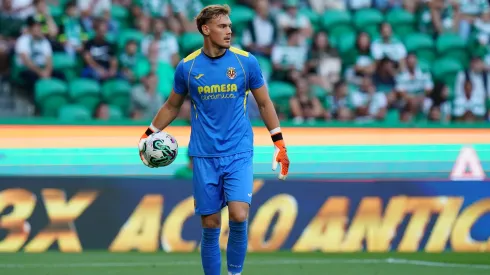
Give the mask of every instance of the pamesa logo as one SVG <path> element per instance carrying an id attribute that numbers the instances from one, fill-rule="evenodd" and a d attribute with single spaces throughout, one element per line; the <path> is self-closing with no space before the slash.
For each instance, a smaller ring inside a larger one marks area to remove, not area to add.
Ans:
<path id="1" fill-rule="evenodd" d="M 201 97 L 202 100 L 209 100 L 224 99 L 235 98 L 235 94 L 238 90 L 238 88 L 236 84 L 214 84 L 216 85 L 212 85 L 198 86 L 198 92 Z"/>

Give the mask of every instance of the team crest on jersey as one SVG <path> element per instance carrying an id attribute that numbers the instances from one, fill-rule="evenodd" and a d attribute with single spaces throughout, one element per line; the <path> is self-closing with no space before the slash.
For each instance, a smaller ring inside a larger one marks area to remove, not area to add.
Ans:
<path id="1" fill-rule="evenodd" d="M 227 70 L 227 73 L 226 74 L 229 79 L 234 79 L 236 76 L 236 72 L 235 68 L 231 67 L 230 66 Z"/>

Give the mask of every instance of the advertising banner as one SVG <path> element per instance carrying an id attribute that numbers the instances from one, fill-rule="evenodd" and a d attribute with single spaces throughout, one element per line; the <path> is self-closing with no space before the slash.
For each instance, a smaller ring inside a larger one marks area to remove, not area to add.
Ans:
<path id="1" fill-rule="evenodd" d="M 266 251 L 289 250 L 297 252 L 315 251 L 330 252 L 355 252 L 359 251 L 378 252 L 395 251 L 406 252 L 423 251 L 430 252 L 457 251 L 490 252 L 490 181 L 397 181 L 329 182 L 321 180 L 282 181 L 256 180 L 249 222 L 249 251 Z M 173 252 L 198 251 L 201 235 L 200 218 L 194 215 L 194 206 L 191 181 L 170 181 L 157 178 L 105 177 L 72 178 L 66 177 L 0 177 L 0 252 L 43 252 L 49 250 L 56 250 L 64 252 L 78 252 L 86 250 L 104 250 L 116 252 L 134 251 L 145 252 L 162 251 Z M 227 208 L 222 212 L 221 248 L 226 249 L 228 227 Z"/>

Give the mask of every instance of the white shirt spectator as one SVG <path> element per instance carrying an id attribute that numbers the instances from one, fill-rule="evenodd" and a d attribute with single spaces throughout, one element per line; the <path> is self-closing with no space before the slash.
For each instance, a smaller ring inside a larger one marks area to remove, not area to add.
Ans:
<path id="1" fill-rule="evenodd" d="M 312 8 L 316 13 L 321 14 L 326 10 L 334 9 L 339 10 L 346 10 L 346 0 L 309 0 L 309 2 Z"/>
<path id="2" fill-rule="evenodd" d="M 489 9 L 489 5 L 488 0 L 459 0 L 460 10 L 462 14 L 473 15 L 479 15 Z"/>
<path id="3" fill-rule="evenodd" d="M 303 70 L 305 64 L 307 59 L 307 52 L 304 47 L 297 46 L 279 45 L 273 46 L 271 59 L 273 64 L 277 64 L 294 65 L 297 70 Z"/>
<path id="4" fill-rule="evenodd" d="M 351 99 L 352 105 L 356 108 L 364 106 L 368 103 L 368 111 L 370 116 L 374 116 L 382 109 L 387 107 L 387 99 L 385 94 L 381 92 L 377 92 L 372 95 L 359 91 L 354 91 L 351 95 Z"/>
<path id="5" fill-rule="evenodd" d="M 434 85 L 432 79 L 431 75 L 428 73 L 424 73 L 420 68 L 416 68 L 413 75 L 407 70 L 399 74 L 396 78 L 396 90 L 402 92 L 406 92 L 411 94 L 415 94 L 422 93 L 428 90 L 432 90 Z"/>
<path id="6" fill-rule="evenodd" d="M 283 12 L 277 16 L 277 24 L 280 30 L 282 29 L 283 30 L 289 28 L 294 28 L 303 30 L 311 27 L 311 25 L 310 21 L 308 17 L 298 12 L 295 17 L 292 17 L 289 13 Z M 285 34 L 281 32 L 281 36 L 285 41 Z"/>
<path id="7" fill-rule="evenodd" d="M 371 52 L 373 56 L 377 61 L 385 57 L 387 57 L 394 61 L 399 61 L 405 58 L 407 54 L 406 48 L 402 42 L 397 39 L 392 37 L 389 42 L 385 42 L 385 41 L 381 39 L 377 39 L 371 43 Z"/>
<path id="8" fill-rule="evenodd" d="M 163 61 L 167 63 L 172 64 L 172 56 L 179 52 L 179 48 L 177 38 L 173 34 L 169 32 L 165 32 L 161 37 L 161 39 L 157 41 L 159 50 L 159 60 Z M 141 46 L 142 53 L 148 56 L 148 50 L 150 45 L 154 40 L 153 35 L 149 35 L 143 39 Z"/>
<path id="9" fill-rule="evenodd" d="M 198 0 L 171 0 L 172 8 L 174 13 L 181 13 L 185 14 L 189 19 L 195 18 L 194 17 L 199 14 L 203 7 L 203 4 Z"/>
<path id="10" fill-rule="evenodd" d="M 483 75 L 482 73 L 478 73 L 478 74 L 470 71 L 469 76 L 473 86 L 473 93 L 479 94 L 478 96 L 482 95 L 481 96 L 485 97 L 485 88 L 484 84 Z M 466 77 L 464 72 L 459 72 L 457 76 L 455 87 L 455 95 L 456 97 L 465 95 L 464 94 L 464 87 L 465 77 Z"/>
<path id="11" fill-rule="evenodd" d="M 469 99 L 464 95 L 457 95 L 454 100 L 453 113 L 454 116 L 458 117 L 462 116 L 468 111 L 472 112 L 476 116 L 484 116 L 486 111 L 485 104 L 485 100 L 484 96 L 480 93 L 472 92 L 471 96 Z"/>
<path id="12" fill-rule="evenodd" d="M 262 19 L 260 16 L 255 16 L 252 22 L 251 26 L 255 31 L 255 45 L 262 47 L 271 45 L 274 41 L 274 26 L 271 21 Z M 246 29 L 243 34 L 242 40 L 242 44 L 246 47 L 251 45 L 254 41 L 253 42 L 252 34 L 250 29 Z"/>
<path id="13" fill-rule="evenodd" d="M 350 9 L 355 10 L 366 8 L 370 8 L 372 5 L 372 0 L 346 0 Z"/>
<path id="14" fill-rule="evenodd" d="M 45 38 L 39 40 L 33 39 L 30 34 L 24 34 L 16 41 L 15 50 L 16 55 L 16 60 L 19 65 L 24 65 L 19 55 L 23 53 L 27 55 L 32 61 L 35 65 L 43 67 L 46 63 L 46 59 L 52 55 L 52 49 L 51 45 L 47 39 Z"/>
<path id="15" fill-rule="evenodd" d="M 30 16 L 35 14 L 36 11 L 34 6 L 33 5 L 33 0 L 12 0 L 12 10 L 17 10 L 22 9 L 14 14 L 18 17 L 22 19 L 25 19 Z M 3 7 L 3 0 L 0 0 L 0 7 Z"/>
<path id="16" fill-rule="evenodd" d="M 111 0 L 77 0 L 77 5 L 79 9 L 79 10 L 84 11 L 90 9 L 93 5 L 93 9 L 92 10 L 91 15 L 95 16 L 99 16 L 103 14 L 106 11 L 110 11 L 111 7 Z M 92 3 L 95 3 L 94 6 Z"/>

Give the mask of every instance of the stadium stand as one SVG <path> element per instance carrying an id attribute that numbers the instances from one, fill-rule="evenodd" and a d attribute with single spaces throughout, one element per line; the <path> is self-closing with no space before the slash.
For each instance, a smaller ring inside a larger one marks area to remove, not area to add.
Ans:
<path id="1" fill-rule="evenodd" d="M 401 122 L 447 124 L 461 122 L 486 124 L 490 119 L 490 10 L 488 1 L 402 0 L 389 1 L 337 0 L 284 0 L 231 1 L 191 0 L 95 0 L 91 1 L 45 0 L 2 0 L 0 15 L 0 108 L 2 117 L 41 117 L 75 122 L 97 120 L 102 112 L 107 120 L 149 120 L 155 107 L 153 102 L 163 102 L 169 95 L 172 85 L 174 68 L 178 61 L 201 45 L 202 39 L 192 19 L 204 5 L 228 3 L 231 7 L 234 32 L 234 46 L 247 50 L 257 56 L 281 119 L 297 124 L 333 122 L 374 122 L 392 125 Z M 251 97 L 251 119 L 258 117 Z"/>

